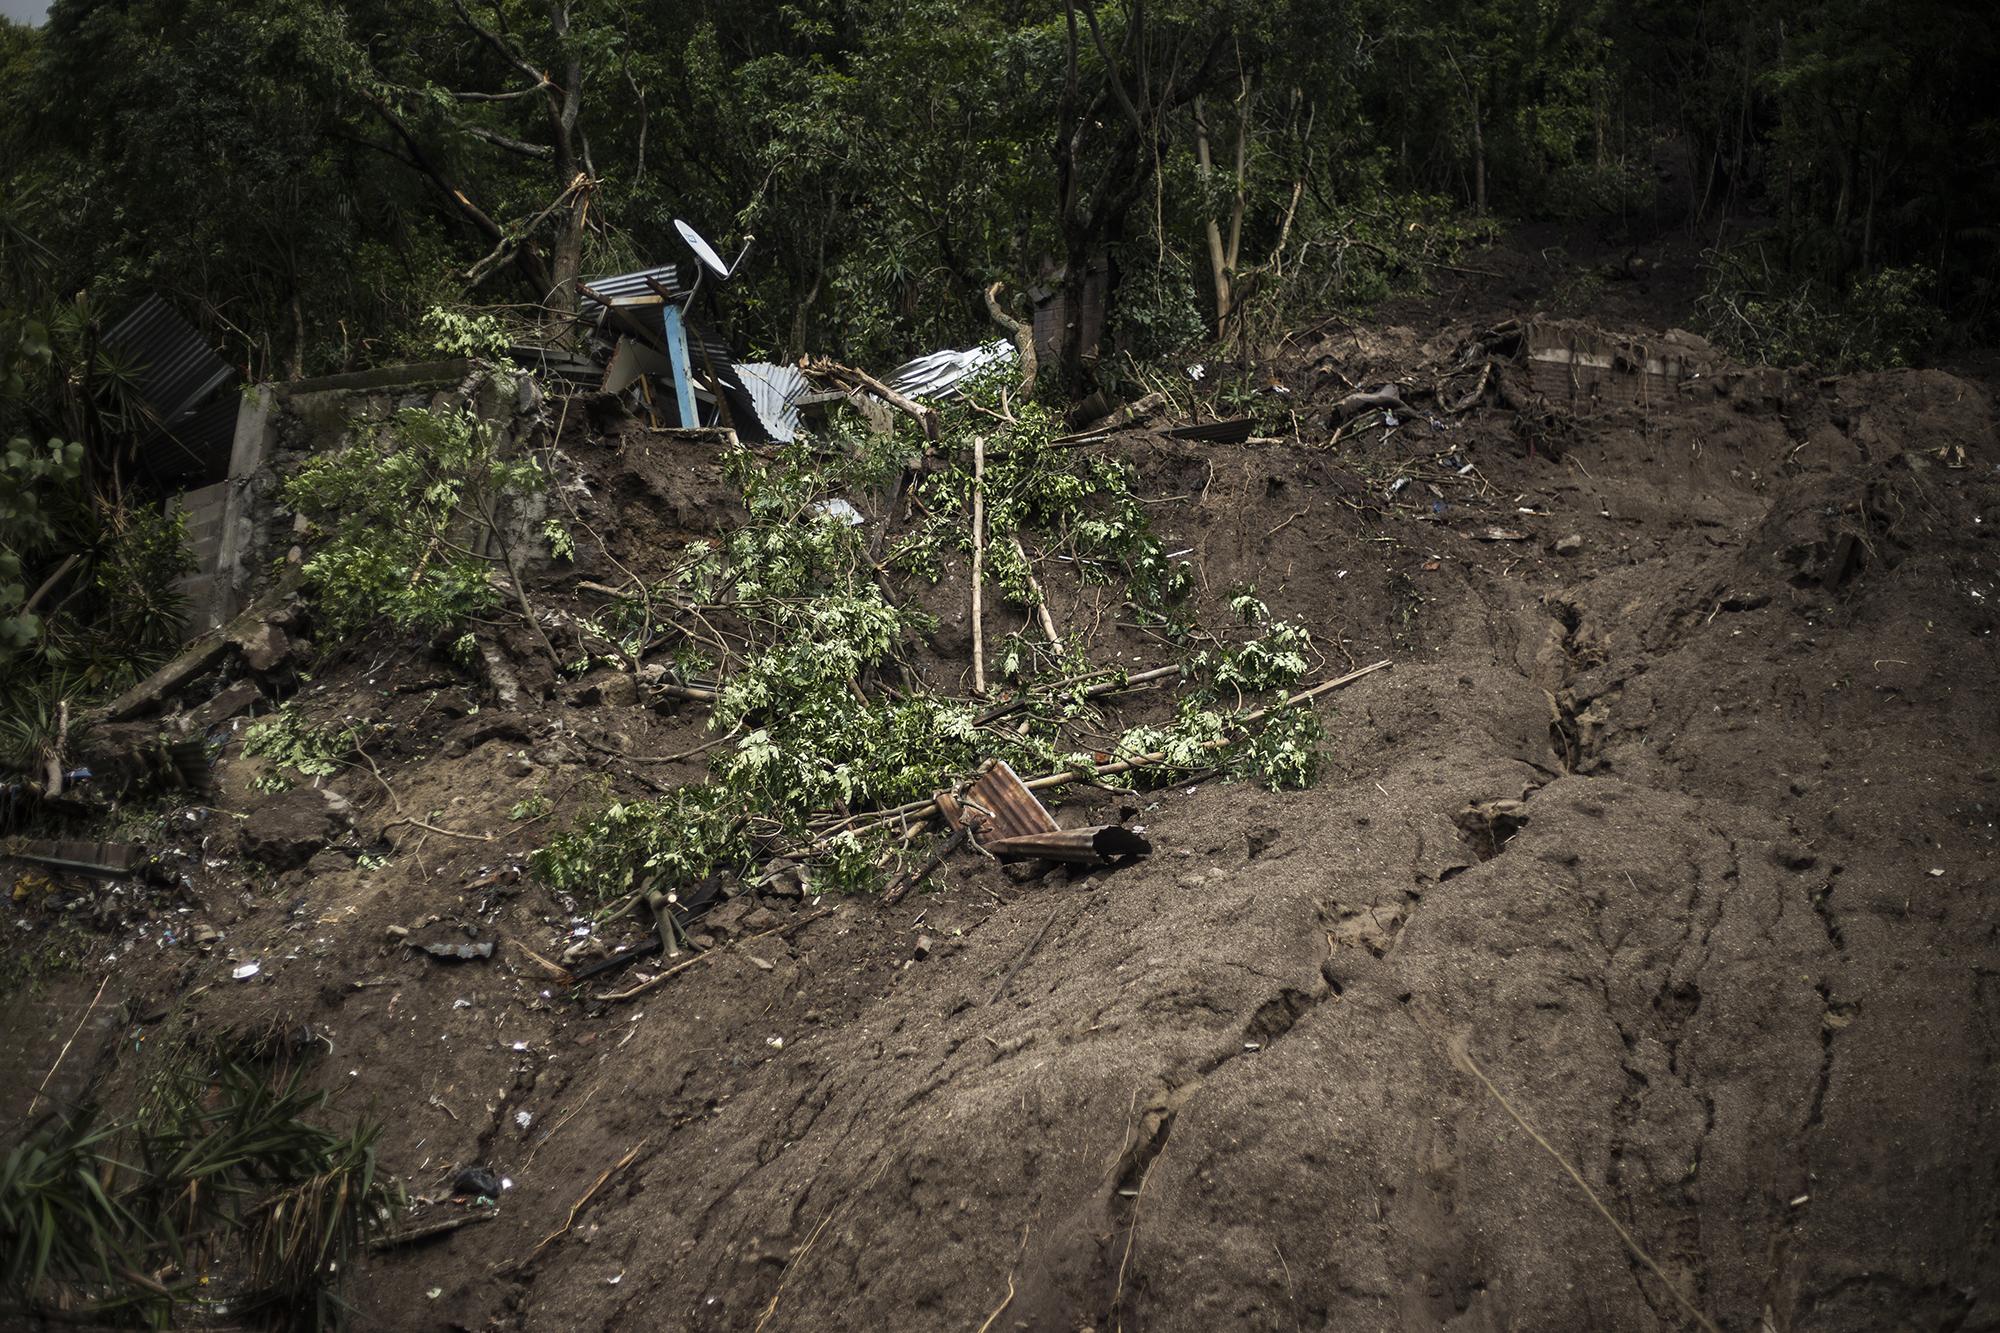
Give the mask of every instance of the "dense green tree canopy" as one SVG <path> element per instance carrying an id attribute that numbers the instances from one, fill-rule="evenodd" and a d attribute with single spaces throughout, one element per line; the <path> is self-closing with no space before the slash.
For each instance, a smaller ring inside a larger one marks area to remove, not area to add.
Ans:
<path id="1" fill-rule="evenodd" d="M 775 6 L 738 0 L 120 0 L 57 0 L 45 28 L 0 27 L 0 157 L 10 217 L 54 256 L 35 300 L 85 293 L 100 313 L 156 289 L 201 319 L 251 375 L 299 375 L 407 354 L 419 313 L 441 303 L 510 308 L 530 322 L 573 304 L 578 274 L 683 257 L 670 220 L 687 216 L 729 249 L 754 232 L 757 255 L 727 312 L 739 341 L 770 354 L 822 349 L 866 361 L 991 332 L 984 292 L 1019 315 L 1028 289 L 1079 284 L 1088 265 L 1110 263 L 1114 338 L 1140 351 L 1273 316 L 1287 302 L 1366 298 L 1404 218 L 1445 213 L 1613 218 L 1626 227 L 1767 225 L 1786 269 L 1839 289 L 1884 266 L 1919 266 L 1931 299 L 1964 323 L 1991 316 L 2000 131 L 1991 77 L 2000 45 L 1972 0 L 1741 0 L 1690 5 L 1652 0 L 1286 0 L 1257 7 L 1198 0 L 803 1 Z"/>

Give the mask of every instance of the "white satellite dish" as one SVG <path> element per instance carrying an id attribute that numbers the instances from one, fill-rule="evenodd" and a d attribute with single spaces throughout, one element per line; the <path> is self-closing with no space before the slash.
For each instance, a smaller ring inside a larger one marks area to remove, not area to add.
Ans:
<path id="1" fill-rule="evenodd" d="M 687 222 L 676 219 L 674 224 L 680 235 L 699 260 L 720 279 L 726 280 L 730 277 L 731 269 L 699 233 Z"/>

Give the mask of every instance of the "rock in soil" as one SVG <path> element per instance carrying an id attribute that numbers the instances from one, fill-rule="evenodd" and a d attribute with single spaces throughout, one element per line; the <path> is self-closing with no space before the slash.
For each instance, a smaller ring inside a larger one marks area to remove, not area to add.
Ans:
<path id="1" fill-rule="evenodd" d="M 348 824 L 351 806 L 344 797 L 320 787 L 296 787 L 260 802 L 237 829 L 237 845 L 244 856 L 269 869 L 283 871 L 304 865 Z"/>

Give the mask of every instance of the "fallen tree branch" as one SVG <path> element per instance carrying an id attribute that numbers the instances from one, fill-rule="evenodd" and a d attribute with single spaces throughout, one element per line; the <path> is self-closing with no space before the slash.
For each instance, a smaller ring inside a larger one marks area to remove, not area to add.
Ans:
<path id="1" fill-rule="evenodd" d="M 1234 719 L 1229 732 L 1236 733 L 1274 713 L 1310 701 L 1361 678 L 1394 665 L 1386 659 L 1319 684 L 1276 703 L 1244 713 Z M 1037 777 L 1023 783 L 1031 791 L 1047 790 L 1107 776 L 1112 776 L 1163 762 L 1165 753 L 1158 751 L 1128 759 L 1106 763 L 1080 770 L 1066 770 Z M 914 802 L 888 810 L 852 817 L 818 834 L 815 845 L 840 832 L 869 830 L 887 824 L 930 818 L 939 811 L 935 800 L 924 802 Z M 1200 749 L 1220 749 L 1240 738 L 1234 734 L 1228 734 L 1203 744 Z"/>
<path id="2" fill-rule="evenodd" d="M 32 1116 L 39 1101 L 66 1057 L 76 1038 L 94 1010 L 108 985 L 109 977 L 107 973 L 84 1012 L 30 1101 L 24 1120 Z"/>
<path id="3" fill-rule="evenodd" d="M 1084 691 L 1083 698 L 1093 699 L 1182 674 L 1184 668 L 1176 664 L 1133 673 L 1116 680 L 1104 682 Z M 1027 707 L 1034 697 L 1032 691 L 1025 691 L 1012 699 L 994 706 L 975 718 L 975 725 L 984 725 Z M 1052 689 L 1070 682 L 1058 681 Z"/>
<path id="4" fill-rule="evenodd" d="M 1043 940 L 1053 923 L 1060 909 L 1059 903 L 1050 913 L 1036 934 L 1005 975 L 988 1001 L 989 1006 L 1000 1001 Z"/>
<path id="5" fill-rule="evenodd" d="M 1472 1058 L 1466 1036 L 1460 1035 L 1447 1042 L 1448 1055 L 1454 1065 L 1477 1080 L 1519 1127 L 1558 1163 L 1629 1250 L 1664 1285 L 1675 1300 L 1706 1333 L 1719 1333 L 1718 1327 L 1662 1268 L 1606 1206 L 1578 1169 L 1540 1133 L 1534 1129 Z"/>
<path id="6" fill-rule="evenodd" d="M 592 998 L 607 1002 L 632 999 L 653 989 L 671 977 L 721 954 L 737 952 L 753 941 L 773 936 L 784 936 L 831 913 L 832 908 L 824 908 L 807 914 L 784 926 L 743 937 L 729 945 L 705 951 L 688 960 L 669 968 L 657 976 L 621 992 L 601 993 Z"/>
<path id="7" fill-rule="evenodd" d="M 1380 410 L 1387 410 L 1414 415 L 1414 410 L 1402 398 L 1400 387 L 1394 384 L 1386 384 L 1377 389 L 1356 391 L 1345 396 L 1334 405 L 1335 415 L 1346 416 Z"/>
<path id="8" fill-rule="evenodd" d="M 1035 600 L 1035 609 L 1042 628 L 1053 650 L 1058 657 L 1062 656 L 1064 645 L 1050 609 L 1046 595 L 1034 573 L 1033 565 L 1018 535 L 1010 535 L 1010 541 L 1025 570 L 1029 589 Z"/>
<path id="9" fill-rule="evenodd" d="M 499 1215 L 496 1208 L 485 1208 L 440 1219 L 426 1224 L 395 1230 L 376 1237 L 369 1242 L 368 1248 L 371 1253 L 379 1253 L 422 1241 L 471 1225 L 491 1221 Z"/>
<path id="10" fill-rule="evenodd" d="M 1440 403 L 1450 415 L 1460 414 L 1469 409 L 1482 399 L 1488 387 L 1493 373 L 1494 363 L 1489 359 L 1483 365 L 1476 384 L 1470 392 L 1456 403 L 1446 404 L 1441 393 L 1438 395 Z"/>
<path id="11" fill-rule="evenodd" d="M 881 900 L 884 906 L 893 906 L 912 889 L 918 886 L 954 852 L 964 845 L 972 831 L 972 825 L 968 823 L 959 828 L 916 870 L 901 877 L 886 889 Z"/>
<path id="12" fill-rule="evenodd" d="M 1240 731 L 1272 714 L 1310 701 L 1332 690 L 1392 665 L 1391 660 L 1386 659 L 1296 693 L 1280 702 L 1241 715 L 1233 721 L 1232 731 Z M 1164 759 L 1164 752 L 1157 751 L 1142 756 L 1096 766 L 1092 777 L 1110 776 L 1159 763 Z M 1031 790 L 1051 789 L 1079 780 L 1078 773 L 1066 772 L 1047 775 L 1028 781 L 1025 785 Z M 1222 749 L 1236 738 L 1226 735 L 1202 744 L 1202 749 Z"/>
<path id="13" fill-rule="evenodd" d="M 940 423 L 936 411 L 901 394 L 866 372 L 823 358 L 805 360 L 802 367 L 807 374 L 831 379 L 849 386 L 866 390 L 917 421 L 927 441 L 936 442 L 940 435 Z"/>
<path id="14" fill-rule="evenodd" d="M 641 1140 L 611 1167 L 605 1170 L 571 1208 L 562 1226 L 542 1239 L 525 1258 L 500 1271 L 513 1272 L 526 1267 L 548 1245 L 570 1230 L 578 1214 L 596 1195 L 612 1175 L 630 1165 L 650 1140 Z"/>
<path id="15" fill-rule="evenodd" d="M 1017 350 L 1022 372 L 1016 391 L 1019 397 L 1026 399 L 1032 396 L 1038 376 L 1038 362 L 1030 323 L 1014 318 L 999 302 L 998 297 L 1004 284 L 997 281 L 987 288 L 984 295 L 989 315 L 998 325 L 1009 333 Z"/>
<path id="16" fill-rule="evenodd" d="M 439 834 L 472 841 L 487 842 L 495 841 L 493 835 L 468 833 L 452 830 L 431 824 L 419 819 L 407 816 L 389 822 L 382 827 L 382 832 L 386 834 L 389 829 L 406 824 Z"/>

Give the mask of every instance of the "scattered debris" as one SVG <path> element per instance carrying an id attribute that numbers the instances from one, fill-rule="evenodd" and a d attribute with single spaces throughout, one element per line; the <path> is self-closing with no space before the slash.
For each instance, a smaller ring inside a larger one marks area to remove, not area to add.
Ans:
<path id="1" fill-rule="evenodd" d="M 734 364 L 734 371 L 748 392 L 753 409 L 766 434 L 777 443 L 789 443 L 796 437 L 802 425 L 801 408 L 812 396 L 810 386 L 797 366 L 758 362 Z"/>
<path id="2" fill-rule="evenodd" d="M 964 351 L 943 350 L 915 358 L 898 367 L 885 378 L 887 387 L 912 399 L 938 399 L 951 396 L 963 383 L 990 368 L 1012 364 L 1017 358 L 1016 348 L 1004 340 L 996 340 Z"/>
<path id="3" fill-rule="evenodd" d="M 1063 831 L 1045 806 L 1004 761 L 995 762 L 960 798 L 942 792 L 936 805 L 954 829 L 968 826 L 982 848 L 1004 860 L 1041 858 L 1085 865 L 1119 866 L 1152 851 L 1146 838 L 1119 824 Z"/>
<path id="4" fill-rule="evenodd" d="M 379 1253 L 436 1238 L 466 1226 L 491 1221 L 499 1215 L 497 1207 L 488 1206 L 471 1209 L 425 1223 L 394 1228 L 374 1237 L 369 1244 L 369 1251 Z"/>
<path id="5" fill-rule="evenodd" d="M 1167 429 L 1161 432 L 1167 438 L 1193 442 L 1240 444 L 1249 439 L 1255 431 L 1256 418 L 1246 416 Z"/>
<path id="6" fill-rule="evenodd" d="M 489 960 L 493 955 L 495 946 L 493 941 L 438 941 L 428 942 L 406 941 L 406 947 L 417 948 L 438 959 L 452 961 Z"/>
<path id="7" fill-rule="evenodd" d="M 454 1195 L 474 1197 L 497 1198 L 501 1192 L 501 1183 L 497 1174 L 489 1169 L 481 1166 L 464 1167 L 454 1178 L 451 1187 Z"/>
<path id="8" fill-rule="evenodd" d="M 257 961 L 252 960 L 239 964 L 232 968 L 231 975 L 233 979 L 240 981 L 248 980 L 258 975 L 261 970 L 261 964 Z"/>
<path id="9" fill-rule="evenodd" d="M 603 1001 L 620 1001 L 634 998 L 651 990 L 675 975 L 721 954 L 741 951 L 742 946 L 761 938 L 788 935 L 809 923 L 829 915 L 832 908 L 822 908 L 799 917 L 785 925 L 745 937 L 731 945 L 705 951 L 692 958 L 667 969 L 658 975 L 624 991 L 598 994 L 594 998 Z"/>
<path id="10" fill-rule="evenodd" d="M 1530 540 L 1530 534 L 1522 530 L 1497 527 L 1488 527 L 1472 534 L 1475 540 L 1491 542 L 1516 542 Z"/>
<path id="11" fill-rule="evenodd" d="M 145 867 L 149 858 L 146 848 L 138 843 L 59 840 L 31 840 L 10 851 L 11 856 L 57 870 L 108 878 L 121 878 L 136 874 Z"/>
<path id="12" fill-rule="evenodd" d="M 1571 533 L 1559 539 L 1554 545 L 1555 554 L 1564 555 L 1574 554 L 1583 547 L 1583 539 L 1581 535 L 1576 533 Z"/>
<path id="13" fill-rule="evenodd" d="M 269 650 L 274 644 L 265 633 L 280 616 L 286 616 L 296 589 L 298 575 L 292 572 L 224 627 L 205 632 L 192 641 L 181 653 L 99 710 L 90 720 L 100 724 L 124 721 L 155 708 L 198 677 L 212 669 L 232 650 L 240 650 L 247 641 Z"/>
<path id="14" fill-rule="evenodd" d="M 940 436 L 941 427 L 937 411 L 916 401 L 865 372 L 824 358 L 814 358 L 805 362 L 802 367 L 808 376 L 842 385 L 853 391 L 867 392 L 917 421 L 927 441 L 936 442 Z"/>
<path id="15" fill-rule="evenodd" d="M 856 527 L 863 526 L 867 520 L 852 503 L 842 497 L 834 497 L 819 502 L 812 507 L 815 513 L 832 517 Z"/>

